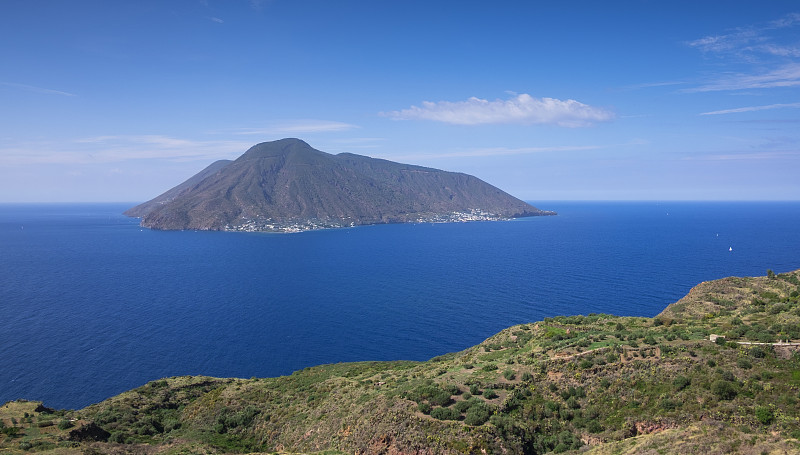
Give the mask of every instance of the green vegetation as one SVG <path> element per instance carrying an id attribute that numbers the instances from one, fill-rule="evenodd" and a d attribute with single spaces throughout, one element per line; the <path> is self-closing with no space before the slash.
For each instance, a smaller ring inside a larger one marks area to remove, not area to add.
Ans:
<path id="1" fill-rule="evenodd" d="M 432 453 L 500 453 L 523 454 L 558 453 L 799 453 L 800 447 L 800 354 L 796 346 L 774 346 L 762 340 L 795 340 L 800 322 L 800 271 L 759 278 L 730 278 L 702 284 L 654 318 L 624 317 L 599 314 L 555 317 L 506 329 L 473 348 L 421 362 L 365 362 L 316 366 L 279 378 L 223 379 L 204 377 L 177 377 L 155 381 L 82 410 L 53 411 L 33 402 L 12 402 L 0 407 L 0 450 L 4 453 L 273 453 L 379 453 L 425 451 Z"/>

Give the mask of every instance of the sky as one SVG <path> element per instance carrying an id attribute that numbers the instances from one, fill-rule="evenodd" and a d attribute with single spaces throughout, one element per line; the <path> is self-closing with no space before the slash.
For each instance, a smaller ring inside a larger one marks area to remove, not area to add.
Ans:
<path id="1" fill-rule="evenodd" d="M 0 202 L 142 202 L 175 186 L 218 159 L 235 159 L 256 143 L 290 137 L 303 139 L 316 149 L 333 154 L 345 152 L 471 174 L 525 201 L 572 200 L 800 200 L 800 3 L 796 1 L 483 1 L 351 0 L 0 0 Z"/>

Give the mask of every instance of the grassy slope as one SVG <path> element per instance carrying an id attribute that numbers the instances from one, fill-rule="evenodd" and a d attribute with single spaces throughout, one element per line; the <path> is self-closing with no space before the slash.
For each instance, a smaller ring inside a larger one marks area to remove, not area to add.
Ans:
<path id="1" fill-rule="evenodd" d="M 376 453 L 537 453 L 574 451 L 597 454 L 650 453 L 800 453 L 800 392 L 800 356 L 764 345 L 743 345 L 735 341 L 770 342 L 800 338 L 800 271 L 770 277 L 732 278 L 703 283 L 653 319 L 602 315 L 559 317 L 508 328 L 473 348 L 421 362 L 366 362 L 317 366 L 283 377 L 244 380 L 201 377 L 177 377 L 154 382 L 78 411 L 67 411 L 63 416 L 34 411 L 38 403 L 16 402 L 0 407 L 0 418 L 6 427 L 18 427 L 16 436 L 0 434 L 0 453 L 14 453 L 39 448 L 55 453 L 227 453 L 231 452 Z M 91 421 L 111 433 L 110 442 L 70 442 L 69 429 L 60 429 L 58 423 L 71 417 L 77 427 Z M 728 341 L 708 342 L 710 334 L 724 335 Z"/>

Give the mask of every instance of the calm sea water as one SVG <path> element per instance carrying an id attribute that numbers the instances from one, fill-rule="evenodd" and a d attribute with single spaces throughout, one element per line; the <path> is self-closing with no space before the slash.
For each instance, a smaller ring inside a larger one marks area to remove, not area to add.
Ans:
<path id="1" fill-rule="evenodd" d="M 535 204 L 560 215 L 510 221 L 457 224 L 384 225 L 286 235 L 206 232 L 161 232 L 138 228 L 138 221 L 119 214 L 131 204 L 57 205 L 0 205 L 0 403 L 19 398 L 42 400 L 51 407 L 76 409 L 161 377 L 194 374 L 228 377 L 277 376 L 315 364 L 363 360 L 425 359 L 472 346 L 505 327 L 554 315 L 598 312 L 652 317 L 699 282 L 734 275 L 764 275 L 768 268 L 780 273 L 800 268 L 800 203 L 602 203 L 546 202 Z"/>

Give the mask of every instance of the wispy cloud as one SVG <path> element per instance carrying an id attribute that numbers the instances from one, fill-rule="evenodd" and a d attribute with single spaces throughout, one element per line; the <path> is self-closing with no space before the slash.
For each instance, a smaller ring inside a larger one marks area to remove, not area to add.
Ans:
<path id="1" fill-rule="evenodd" d="M 756 74 L 737 73 L 735 74 L 723 74 L 697 87 L 682 90 L 686 92 L 734 91 L 741 90 L 786 87 L 791 87 L 800 85 L 800 63 L 792 63 L 783 65 L 770 71 Z"/>
<path id="2" fill-rule="evenodd" d="M 606 109 L 595 107 L 573 100 L 562 100 L 551 98 L 535 98 L 527 94 L 520 94 L 506 100 L 497 99 L 493 101 L 472 97 L 464 101 L 451 102 L 447 101 L 432 102 L 424 101 L 421 106 L 412 106 L 406 109 L 381 113 L 381 115 L 399 120 L 428 120 L 461 125 L 500 124 L 547 124 L 568 127 L 580 127 L 589 126 L 599 122 L 609 121 L 615 118 L 615 114 Z"/>
<path id="3" fill-rule="evenodd" d="M 224 23 L 224 20 L 221 19 L 217 17 L 210 17 L 210 20 L 217 23 Z"/>
<path id="4" fill-rule="evenodd" d="M 6 82 L 0 81 L 0 85 L 2 85 L 15 88 L 38 93 L 64 96 L 73 97 L 78 95 L 68 92 L 56 90 L 23 84 Z"/>
<path id="5" fill-rule="evenodd" d="M 359 128 L 355 125 L 336 121 L 314 120 L 293 120 L 281 122 L 272 123 L 262 127 L 250 128 L 241 128 L 233 130 L 233 134 L 240 135 L 252 135 L 307 134 L 344 131 Z"/>
<path id="6" fill-rule="evenodd" d="M 728 33 L 708 36 L 686 43 L 690 47 L 697 49 L 705 54 L 718 58 L 724 63 L 736 64 L 736 71 L 718 73 L 695 86 L 681 91 L 685 92 L 735 91 L 800 86 L 800 64 L 795 59 L 800 56 L 800 48 L 796 39 L 796 32 L 788 29 L 800 26 L 800 14 L 792 13 L 774 21 L 735 29 Z M 741 70 L 743 64 L 750 69 Z"/>
<path id="7" fill-rule="evenodd" d="M 67 142 L 53 142 L 25 143 L 0 146 L 0 164 L 9 165 L 54 164 L 86 164 L 113 163 L 147 159 L 174 161 L 209 161 L 234 158 L 245 151 L 253 143 L 240 141 L 196 141 L 156 135 L 124 136 L 102 136 L 83 138 Z"/>
<path id="8" fill-rule="evenodd" d="M 708 154 L 693 156 L 682 158 L 686 161 L 762 161 L 766 159 L 800 159 L 800 150 L 787 150 L 783 151 L 748 152 L 742 153 L 722 153 L 716 154 L 712 153 Z"/>
<path id="9" fill-rule="evenodd" d="M 687 44 L 706 53 L 735 55 L 746 60 L 752 60 L 771 55 L 778 56 L 796 56 L 800 54 L 800 50 L 792 33 L 788 38 L 780 34 L 780 30 L 800 25 L 800 13 L 790 13 L 779 19 L 766 23 L 737 28 L 726 34 L 712 35 L 688 42 Z"/>
<path id="10" fill-rule="evenodd" d="M 663 81 L 659 82 L 655 82 L 635 84 L 623 87 L 619 90 L 637 90 L 649 88 L 663 87 L 681 85 L 685 85 L 688 83 L 685 81 Z"/>
<path id="11" fill-rule="evenodd" d="M 267 0 L 249 0 L 249 3 L 252 8 L 258 11 L 260 11 L 263 7 Z"/>
<path id="12" fill-rule="evenodd" d="M 571 152 L 597 150 L 607 148 L 607 146 L 601 145 L 587 145 L 585 146 L 557 146 L 535 147 L 501 147 L 479 148 L 450 151 L 446 152 L 403 154 L 394 154 L 390 156 L 382 156 L 382 158 L 397 160 L 422 160 L 446 158 L 484 157 L 501 156 L 522 155 L 539 153 L 558 152 Z"/>
<path id="13" fill-rule="evenodd" d="M 700 115 L 716 115 L 738 113 L 768 110 L 786 108 L 800 108 L 800 103 L 781 103 L 777 104 L 744 107 L 720 110 L 708 112 L 701 113 Z"/>

